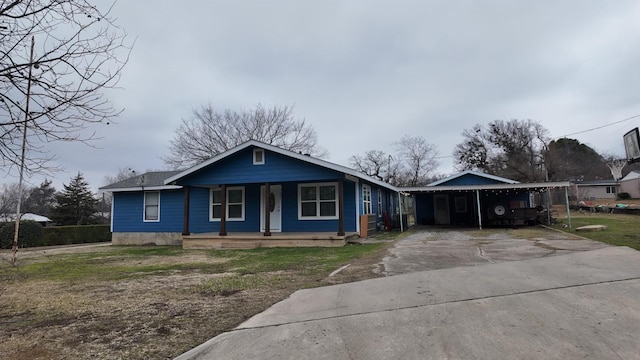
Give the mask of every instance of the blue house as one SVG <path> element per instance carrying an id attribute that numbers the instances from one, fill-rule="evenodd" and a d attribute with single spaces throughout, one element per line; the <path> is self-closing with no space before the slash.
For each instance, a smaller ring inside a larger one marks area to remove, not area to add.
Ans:
<path id="1" fill-rule="evenodd" d="M 522 183 L 516 181 L 476 171 L 468 170 L 421 187 L 401 188 L 402 192 L 409 193 L 413 197 L 415 218 L 418 224 L 475 227 L 482 228 L 483 225 L 514 225 L 535 223 L 538 213 L 536 207 L 549 203 L 545 196 L 548 189 L 565 188 L 565 194 L 570 184 L 566 182 Z"/>
<path id="2" fill-rule="evenodd" d="M 346 167 L 256 141 L 251 140 L 184 171 L 151 172 L 100 188 L 112 193 L 112 240 L 114 244 L 181 244 L 186 248 L 201 248 L 279 246 L 341 246 L 351 237 L 357 236 L 361 231 L 361 215 L 373 215 L 378 219 L 391 218 L 397 210 L 399 190 L 393 186 Z"/>

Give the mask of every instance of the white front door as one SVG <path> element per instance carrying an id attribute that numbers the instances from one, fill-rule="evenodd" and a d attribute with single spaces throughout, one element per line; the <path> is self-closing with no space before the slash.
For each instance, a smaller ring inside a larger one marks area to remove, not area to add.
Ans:
<path id="1" fill-rule="evenodd" d="M 268 202 L 269 202 L 270 216 L 270 231 L 275 232 L 281 232 L 282 216 L 282 194 L 281 185 L 270 185 L 270 192 Z M 264 222 L 265 218 L 265 195 L 264 186 L 261 186 L 260 217 L 260 227 L 262 232 L 266 231 L 265 230 Z"/>
<path id="2" fill-rule="evenodd" d="M 437 225 L 450 225 L 449 203 L 449 199 L 448 195 L 438 194 L 440 195 L 434 195 L 434 201 L 435 223 Z"/>

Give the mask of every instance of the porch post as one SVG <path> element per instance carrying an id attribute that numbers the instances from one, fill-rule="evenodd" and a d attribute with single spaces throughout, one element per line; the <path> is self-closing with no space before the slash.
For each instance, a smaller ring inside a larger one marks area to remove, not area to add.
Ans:
<path id="1" fill-rule="evenodd" d="M 482 216 L 481 212 L 480 195 L 480 190 L 476 190 L 477 208 L 478 213 L 479 229 L 482 230 Z"/>
<path id="2" fill-rule="evenodd" d="M 227 235 L 226 226 L 226 216 L 227 198 L 226 185 L 222 184 L 224 185 L 221 185 L 221 211 L 220 228 L 219 235 L 221 236 L 225 236 Z"/>
<path id="3" fill-rule="evenodd" d="M 568 221 L 568 225 L 571 230 L 572 226 L 570 211 L 570 207 L 568 195 L 568 187 L 565 187 L 565 199 L 567 211 Z"/>
<path id="4" fill-rule="evenodd" d="M 184 205 L 183 203 L 184 208 L 183 213 L 184 213 L 183 224 L 183 228 L 182 235 L 188 235 L 190 234 L 189 227 L 189 223 L 190 195 L 190 186 L 186 186 L 182 189 L 184 189 Z"/>
<path id="5" fill-rule="evenodd" d="M 338 230 L 337 235 L 339 236 L 343 236 L 345 235 L 344 226 L 344 204 L 343 183 L 343 179 L 338 180 Z"/>
<path id="6" fill-rule="evenodd" d="M 270 227 L 270 214 L 271 210 L 270 205 L 271 201 L 270 194 L 270 185 L 269 183 L 265 183 L 264 188 L 264 209 L 265 213 L 264 224 L 264 228 L 265 230 L 263 235 L 266 236 L 271 236 Z"/>

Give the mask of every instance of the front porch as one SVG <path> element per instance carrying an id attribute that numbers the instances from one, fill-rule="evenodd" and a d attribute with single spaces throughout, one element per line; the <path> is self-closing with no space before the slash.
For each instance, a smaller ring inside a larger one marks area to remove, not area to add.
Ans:
<path id="1" fill-rule="evenodd" d="M 248 249 L 264 247 L 340 247 L 345 245 L 348 241 L 359 238 L 358 233 L 354 232 L 339 235 L 335 232 L 286 232 L 280 233 L 272 232 L 270 236 L 266 236 L 261 232 L 246 232 L 242 233 L 230 233 L 222 236 L 218 233 L 205 233 L 182 235 L 182 245 L 183 249 Z"/>

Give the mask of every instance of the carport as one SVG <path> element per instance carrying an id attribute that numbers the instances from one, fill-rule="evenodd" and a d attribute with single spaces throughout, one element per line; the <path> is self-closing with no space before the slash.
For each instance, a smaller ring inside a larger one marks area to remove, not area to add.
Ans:
<path id="1" fill-rule="evenodd" d="M 403 192 L 411 195 L 414 201 L 414 212 L 418 224 L 431 225 L 478 226 L 481 230 L 490 218 L 492 221 L 504 219 L 505 223 L 520 221 L 526 222 L 528 218 L 523 217 L 537 206 L 544 204 L 549 210 L 551 202 L 550 192 L 555 189 L 564 189 L 564 196 L 569 228 L 571 225 L 571 220 L 568 196 L 570 183 L 566 180 L 561 182 L 472 184 L 452 185 L 442 184 L 420 187 L 402 188 Z M 550 222 L 550 211 L 547 211 L 547 221 Z"/>

